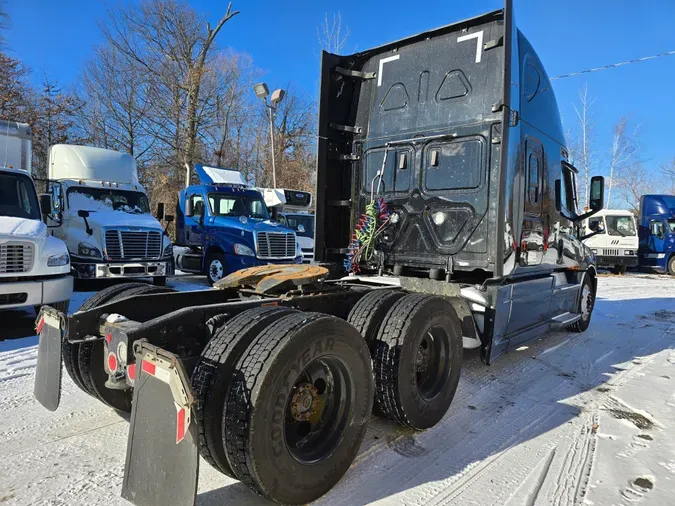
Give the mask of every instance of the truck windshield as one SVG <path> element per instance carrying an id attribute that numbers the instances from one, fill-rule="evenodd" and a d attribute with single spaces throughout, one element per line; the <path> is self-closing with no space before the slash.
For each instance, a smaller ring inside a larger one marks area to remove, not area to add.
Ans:
<path id="1" fill-rule="evenodd" d="M 245 216 L 250 218 L 269 219 L 268 210 L 262 198 L 249 197 L 241 195 L 211 193 L 208 196 L 209 203 L 212 214 L 219 216 Z"/>
<path id="2" fill-rule="evenodd" d="M 149 213 L 149 205 L 148 200 L 145 194 L 140 192 L 124 190 L 82 187 L 70 188 L 67 193 L 69 205 L 72 210 L 103 211 L 107 211 L 112 210 L 138 214 L 145 213 Z"/>
<path id="3" fill-rule="evenodd" d="M 607 234 L 615 236 L 635 236 L 637 233 L 633 217 L 629 216 L 605 216 L 605 218 L 607 229 Z"/>
<path id="4" fill-rule="evenodd" d="M 297 236 L 314 238 L 314 215 L 283 215 L 279 217 L 279 221 L 284 225 L 296 231 Z M 298 226 L 303 226 L 304 231 L 298 231 Z"/>
<path id="5" fill-rule="evenodd" d="M 29 177 L 19 174 L 0 173 L 0 216 L 7 216 L 21 218 L 41 220 L 39 204 L 33 183 Z"/>

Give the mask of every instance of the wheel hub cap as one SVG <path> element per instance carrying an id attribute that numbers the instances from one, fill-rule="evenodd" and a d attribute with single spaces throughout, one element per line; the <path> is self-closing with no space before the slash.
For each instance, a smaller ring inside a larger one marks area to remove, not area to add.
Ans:
<path id="1" fill-rule="evenodd" d="M 223 267 L 222 263 L 218 260 L 211 261 L 210 270 L 211 277 L 213 280 L 217 280 L 222 279 L 223 275 Z"/>
<path id="2" fill-rule="evenodd" d="M 317 410 L 319 402 L 319 395 L 317 390 L 314 385 L 306 383 L 298 386 L 291 400 L 291 413 L 294 419 L 298 421 L 307 421 Z"/>

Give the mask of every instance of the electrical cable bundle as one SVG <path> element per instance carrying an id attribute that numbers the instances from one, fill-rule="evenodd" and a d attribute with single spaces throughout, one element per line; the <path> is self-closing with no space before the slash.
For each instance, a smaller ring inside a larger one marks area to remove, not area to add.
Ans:
<path id="1" fill-rule="evenodd" d="M 349 273 L 355 274 L 360 271 L 360 264 L 370 261 L 375 251 L 375 242 L 377 238 L 389 221 L 389 212 L 387 204 L 381 196 L 379 198 L 370 202 L 366 207 L 366 211 L 361 217 L 353 234 L 344 263 L 345 270 Z"/>

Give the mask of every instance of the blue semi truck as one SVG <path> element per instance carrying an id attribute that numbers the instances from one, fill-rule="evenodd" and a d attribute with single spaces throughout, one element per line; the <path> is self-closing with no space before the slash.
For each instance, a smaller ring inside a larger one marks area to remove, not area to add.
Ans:
<path id="1" fill-rule="evenodd" d="M 640 266 L 675 275 L 675 195 L 643 195 L 640 200 L 639 262 Z"/>
<path id="2" fill-rule="evenodd" d="M 180 192 L 176 212 L 176 245 L 185 247 L 176 256 L 176 267 L 182 271 L 206 275 L 211 285 L 226 275 L 244 268 L 272 263 L 302 263 L 303 254 L 298 245 L 295 232 L 271 220 L 269 212 L 260 192 L 250 187 L 238 171 L 206 166 L 198 164 L 193 167 L 200 184 L 188 185 Z"/>

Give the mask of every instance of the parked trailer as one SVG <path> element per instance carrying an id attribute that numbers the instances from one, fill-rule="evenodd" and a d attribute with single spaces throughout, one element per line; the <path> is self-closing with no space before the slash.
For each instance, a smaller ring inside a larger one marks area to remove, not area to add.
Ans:
<path id="1" fill-rule="evenodd" d="M 582 242 L 581 222 L 603 207 L 604 179 L 591 178 L 590 213 L 577 214 L 574 167 L 569 163 L 555 98 L 541 61 L 514 23 L 511 0 L 504 9 L 350 56 L 322 55 L 317 182 L 315 258 L 322 264 L 250 267 L 217 281 L 213 289 L 179 294 L 167 288 L 133 284 L 108 288 L 96 294 L 73 316 L 46 307 L 37 321 L 40 340 L 34 395 L 52 411 L 59 405 L 61 364 L 79 387 L 118 410 L 132 412 L 122 495 L 137 505 L 194 504 L 200 455 L 216 469 L 241 481 L 266 498 L 285 504 L 306 504 L 328 491 L 348 470 L 362 441 L 371 412 L 418 431 L 434 426 L 446 414 L 459 382 L 463 348 L 479 348 L 487 365 L 504 352 L 560 327 L 582 332 L 590 323 L 596 292 L 596 269 L 591 251 Z"/>

